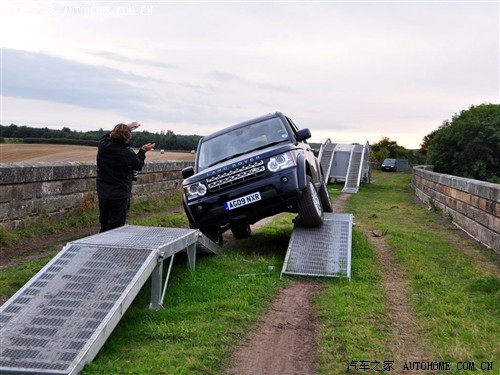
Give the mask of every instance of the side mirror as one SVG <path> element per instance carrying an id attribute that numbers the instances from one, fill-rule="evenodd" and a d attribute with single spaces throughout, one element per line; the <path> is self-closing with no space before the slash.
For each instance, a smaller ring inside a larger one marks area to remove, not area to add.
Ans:
<path id="1" fill-rule="evenodd" d="M 303 129 L 302 129 L 297 132 L 297 136 L 296 137 L 297 141 L 303 141 L 307 139 L 311 138 L 311 133 L 309 129 L 307 128 Z"/>
<path id="2" fill-rule="evenodd" d="M 194 168 L 191 166 L 182 169 L 182 175 L 184 179 L 185 179 L 194 175 Z"/>

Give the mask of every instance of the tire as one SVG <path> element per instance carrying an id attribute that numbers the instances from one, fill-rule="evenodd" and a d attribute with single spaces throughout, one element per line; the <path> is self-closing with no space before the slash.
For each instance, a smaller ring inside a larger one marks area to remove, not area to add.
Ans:
<path id="1" fill-rule="evenodd" d="M 236 239 L 244 239 L 250 237 L 251 233 L 251 229 L 249 224 L 245 223 L 246 224 L 239 224 L 232 226 L 231 227 L 231 231 Z"/>
<path id="2" fill-rule="evenodd" d="M 323 212 L 333 212 L 333 208 L 331 202 L 325 182 L 323 182 L 320 189 L 318 194 L 323 208 Z"/>
<path id="3" fill-rule="evenodd" d="M 317 193 L 314 185 L 310 176 L 307 176 L 307 181 L 306 188 L 303 192 L 297 204 L 298 212 L 301 224 L 307 227 L 317 227 L 322 225 L 324 216 L 323 209 L 320 198 Z"/>
<path id="4" fill-rule="evenodd" d="M 208 228 L 201 228 L 200 230 L 204 235 L 217 244 L 222 247 L 223 245 L 223 240 L 222 231 L 220 227 L 212 227 Z"/>

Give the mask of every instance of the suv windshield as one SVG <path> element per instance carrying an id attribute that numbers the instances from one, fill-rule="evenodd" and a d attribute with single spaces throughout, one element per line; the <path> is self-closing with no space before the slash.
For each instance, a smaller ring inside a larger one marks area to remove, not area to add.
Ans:
<path id="1" fill-rule="evenodd" d="M 383 162 L 384 165 L 390 166 L 394 166 L 396 163 L 396 159 L 385 159 Z"/>
<path id="2" fill-rule="evenodd" d="M 246 125 L 222 134 L 216 137 L 205 140 L 200 144 L 198 164 L 198 170 L 204 169 L 223 161 L 251 151 L 264 148 L 289 139 L 289 135 L 280 118 L 276 117 L 259 122 Z"/>

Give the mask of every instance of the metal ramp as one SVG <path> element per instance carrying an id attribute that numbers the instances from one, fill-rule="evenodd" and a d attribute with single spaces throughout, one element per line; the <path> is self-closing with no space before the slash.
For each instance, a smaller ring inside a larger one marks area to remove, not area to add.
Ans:
<path id="1" fill-rule="evenodd" d="M 281 276 L 285 274 L 309 276 L 344 277 L 351 279 L 351 246 L 353 219 L 352 214 L 345 214 L 325 213 L 323 225 L 317 228 L 306 228 L 297 223 L 294 228 L 288 247 L 283 266 Z"/>
<path id="2" fill-rule="evenodd" d="M 217 253 L 221 248 L 201 234 L 198 230 L 187 229 L 133 226 L 128 225 L 116 229 L 69 243 L 40 271 L 0 308 L 0 374 L 78 374 L 85 364 L 94 358 L 149 277 L 152 276 L 151 300 L 150 308 L 155 309 L 161 308 L 174 255 L 186 249 L 190 268 L 194 269 L 197 250 Z M 170 258 L 170 264 L 166 279 L 163 283 L 163 261 Z"/>
<path id="3" fill-rule="evenodd" d="M 318 157 L 324 176 L 328 176 L 327 177 L 329 183 L 330 177 L 330 172 L 334 156 L 336 144 L 330 142 L 332 141 L 328 138 L 322 145 L 319 152 Z"/>
<path id="4" fill-rule="evenodd" d="M 367 140 L 364 146 L 359 144 L 354 145 L 351 153 L 347 175 L 345 184 L 342 190 L 343 193 L 347 193 L 354 194 L 358 192 L 361 183 L 370 183 L 369 151 L 369 145 Z"/>
<path id="5" fill-rule="evenodd" d="M 363 149 L 363 145 L 355 145 L 351 153 L 348 171 L 345 184 L 342 190 L 343 193 L 357 193 L 359 188 L 360 178 L 360 173 Z"/>
<path id="6" fill-rule="evenodd" d="M 318 157 L 322 169 L 325 176 L 328 176 L 328 183 L 332 180 L 345 183 L 342 193 L 356 193 L 359 189 L 360 183 L 370 183 L 369 152 L 369 144 L 367 140 L 364 145 L 358 144 L 333 144 L 329 137 L 321 146 Z"/>

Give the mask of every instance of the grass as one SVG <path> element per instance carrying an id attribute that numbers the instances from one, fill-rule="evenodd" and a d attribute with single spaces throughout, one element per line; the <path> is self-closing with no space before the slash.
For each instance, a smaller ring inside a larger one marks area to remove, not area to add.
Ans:
<path id="1" fill-rule="evenodd" d="M 345 279 L 319 279 L 323 289 L 315 298 L 319 319 L 319 374 L 346 373 L 348 360 L 391 361 L 394 344 L 388 310 L 390 302 L 385 294 L 375 250 L 366 237 L 367 231 L 383 232 L 408 280 L 409 295 L 418 327 L 431 344 L 435 360 L 456 362 L 461 361 L 494 361 L 496 368 L 499 358 L 498 345 L 499 279 L 474 258 L 484 256 L 484 251 L 470 241 L 460 239 L 431 212 L 414 203 L 409 174 L 373 173 L 373 183 L 362 187 L 359 192 L 350 198 L 344 211 L 355 214 L 358 225 L 353 231 L 352 282 Z M 258 322 L 273 296 L 288 285 L 287 279 L 279 280 L 279 274 L 291 232 L 293 215 L 283 215 L 246 240 L 238 241 L 234 248 L 218 256 L 198 256 L 196 271 L 189 271 L 186 265 L 187 259 L 183 253 L 176 256 L 165 299 L 166 308 L 158 311 L 148 310 L 150 283 L 146 283 L 93 362 L 84 368 L 83 374 L 218 374 L 227 366 L 232 349 Z M 187 223 L 177 197 L 171 203 L 145 202 L 133 207 L 128 223 L 140 225 L 186 227 Z M 22 285 L 48 261 L 50 257 L 3 269 L 0 280 L 1 295 L 9 295 Z M 333 184 L 328 187 L 334 199 L 340 194 L 341 186 Z M 275 272 L 264 276 L 240 276 L 266 273 L 269 266 L 274 266 Z"/>
<path id="2" fill-rule="evenodd" d="M 387 301 L 380 283 L 381 276 L 375 256 L 374 250 L 360 231 L 355 229 L 353 235 L 352 281 L 345 279 L 323 281 L 323 291 L 317 295 L 315 301 L 321 323 L 320 334 L 320 367 L 317 374 L 336 374 L 345 373 L 348 361 L 357 360 L 385 360 L 390 358 L 391 354 L 388 345 L 390 338 L 389 322 L 387 314 Z"/>
<path id="3" fill-rule="evenodd" d="M 359 193 L 352 197 L 347 204 L 346 210 L 355 214 L 357 223 L 366 228 L 385 234 L 385 239 L 393 250 L 409 283 L 409 295 L 421 330 L 435 348 L 433 355 L 435 360 L 455 362 L 464 361 L 494 361 L 498 363 L 500 353 L 498 343 L 499 336 L 500 284 L 499 279 L 489 270 L 475 259 L 479 257 L 491 259 L 491 254 L 484 255 L 484 249 L 469 240 L 456 239 L 450 242 L 451 237 L 457 237 L 453 229 L 443 223 L 443 219 L 433 214 L 423 207 L 414 203 L 410 174 L 380 174 L 375 174 L 375 182 L 362 188 Z M 462 251 L 466 246 L 470 251 Z M 354 281 L 358 282 L 358 277 L 354 276 Z"/>

